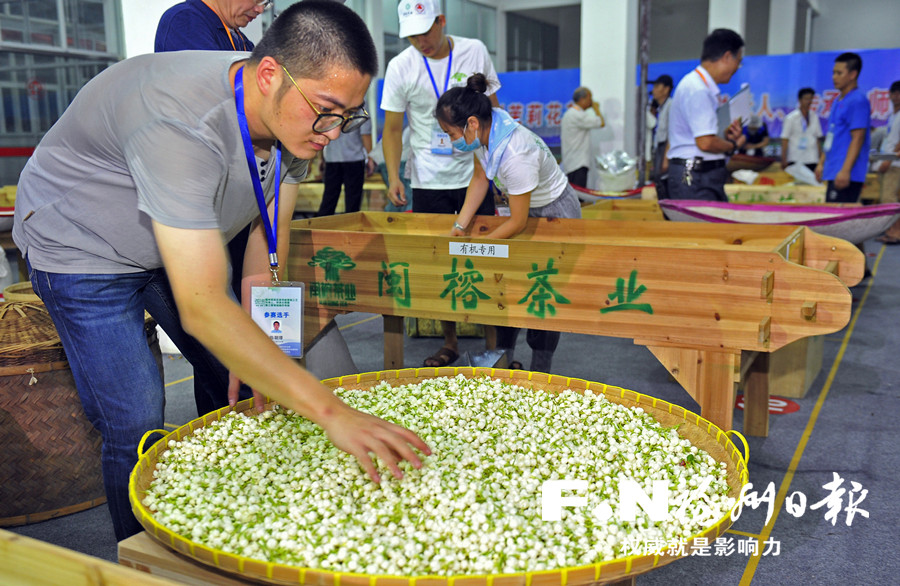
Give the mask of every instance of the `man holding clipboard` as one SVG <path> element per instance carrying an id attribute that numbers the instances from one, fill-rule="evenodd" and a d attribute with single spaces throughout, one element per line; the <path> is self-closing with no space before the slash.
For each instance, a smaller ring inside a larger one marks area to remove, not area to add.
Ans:
<path id="1" fill-rule="evenodd" d="M 738 33 L 728 29 L 715 29 L 704 41 L 700 65 L 682 78 L 676 89 L 670 114 L 668 159 L 669 165 L 668 190 L 671 199 L 695 199 L 727 201 L 724 185 L 728 178 L 725 156 L 736 152 L 746 141 L 739 118 L 734 118 L 720 135 L 718 96 L 720 92 L 718 84 L 727 83 L 738 69 L 742 60 L 744 41 Z"/>

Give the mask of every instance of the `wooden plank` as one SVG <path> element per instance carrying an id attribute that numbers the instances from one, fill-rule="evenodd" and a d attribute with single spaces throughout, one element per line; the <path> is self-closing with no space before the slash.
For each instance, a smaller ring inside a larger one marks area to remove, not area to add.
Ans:
<path id="1" fill-rule="evenodd" d="M 167 584 L 174 583 L 204 586 L 211 584 L 226 586 L 240 586 L 256 582 L 245 580 L 236 575 L 221 571 L 211 566 L 207 566 L 180 554 L 162 545 L 144 531 L 120 542 L 118 546 L 119 564 L 142 572 L 137 582 L 131 584 L 144 583 L 139 580 L 158 578 L 164 579 Z"/>
<path id="2" fill-rule="evenodd" d="M 176 583 L 166 579 L 155 577 L 90 556 L 47 543 L 6 531 L 0 529 L 0 567 L 2 567 L 2 583 L 7 586 L 57 586 L 61 584 L 68 586 L 95 586 L 101 584 L 109 586 L 131 586 L 135 584 L 145 584 L 149 586 L 170 586 Z"/>
<path id="3" fill-rule="evenodd" d="M 849 321 L 850 295 L 843 283 L 832 275 L 789 262 L 776 253 L 757 251 L 732 244 L 667 248 L 672 239 L 661 238 L 656 246 L 587 245 L 541 239 L 479 240 L 478 245 L 508 247 L 507 258 L 451 255 L 449 249 L 450 237 L 405 232 L 413 227 L 401 219 L 394 226 L 402 233 L 378 232 L 377 219 L 360 231 L 323 230 L 295 228 L 289 270 L 290 278 L 308 283 L 308 312 L 320 304 L 339 311 L 352 311 L 544 329 L 655 340 L 671 344 L 763 350 L 778 348 L 800 337 L 835 332 Z M 536 301 L 532 296 L 540 272 L 553 272 L 548 281 L 558 296 Z M 774 273 L 773 302 L 760 298 L 759 289 L 764 273 Z M 318 260 L 324 250 L 345 259 L 329 274 Z M 770 344 L 758 340 L 758 324 L 767 317 L 772 317 Z M 780 246 L 800 228 L 777 232 L 775 239 L 765 226 L 770 245 Z M 818 303 L 817 320 L 804 320 L 800 307 L 806 302 Z M 356 228 L 374 218 L 372 213 L 349 219 Z M 399 279 L 393 286 L 385 281 L 388 277 Z M 703 226 L 694 225 L 693 229 L 703 233 Z"/>
<path id="4" fill-rule="evenodd" d="M 851 287 L 859 283 L 864 276 L 865 264 L 865 257 L 862 251 L 856 246 L 844 240 L 819 234 L 811 230 L 807 230 L 804 237 L 802 264 L 809 267 L 824 270 L 833 262 L 837 262 L 837 275 L 846 286 Z"/>
<path id="5" fill-rule="evenodd" d="M 748 250 L 773 252 L 786 241 L 803 232 L 804 228 L 784 225 L 690 223 L 684 222 L 640 222 L 545 218 L 529 218 L 524 232 L 502 242 L 526 241 L 608 245 L 621 244 L 675 248 L 706 248 Z M 360 232 L 375 232 L 384 234 L 446 237 L 452 226 L 452 217 L 442 214 L 357 212 L 359 213 L 292 221 L 292 244 L 303 230 L 321 230 L 353 233 Z M 498 216 L 476 216 L 469 231 L 470 236 L 474 237 L 492 230 L 506 219 Z"/>
<path id="6" fill-rule="evenodd" d="M 603 200 L 581 207 L 581 219 L 600 220 L 654 221 L 661 221 L 665 219 L 662 210 L 656 201 L 630 199 L 632 200 Z"/>

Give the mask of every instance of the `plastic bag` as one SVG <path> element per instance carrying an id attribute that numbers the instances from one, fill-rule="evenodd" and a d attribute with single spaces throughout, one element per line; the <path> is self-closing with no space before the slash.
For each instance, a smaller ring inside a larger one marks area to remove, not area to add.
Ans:
<path id="1" fill-rule="evenodd" d="M 804 165 L 794 163 L 785 168 L 785 171 L 792 176 L 797 184 L 805 184 L 817 186 L 822 184 L 816 180 L 814 172 Z"/>
<path id="2" fill-rule="evenodd" d="M 614 191 L 619 192 L 634 189 L 636 182 L 636 175 L 637 159 L 629 155 L 624 151 L 618 149 L 596 157 L 597 171 L 600 180 L 599 191 Z"/>

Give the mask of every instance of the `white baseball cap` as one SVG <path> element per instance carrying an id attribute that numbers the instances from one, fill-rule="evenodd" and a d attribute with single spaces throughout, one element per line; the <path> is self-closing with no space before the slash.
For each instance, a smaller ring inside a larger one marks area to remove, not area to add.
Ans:
<path id="1" fill-rule="evenodd" d="M 402 0 L 398 6 L 398 12 L 400 28 L 399 29 L 399 37 L 404 38 L 422 34 L 428 32 L 434 23 L 435 19 L 442 14 L 440 4 L 440 0 Z"/>

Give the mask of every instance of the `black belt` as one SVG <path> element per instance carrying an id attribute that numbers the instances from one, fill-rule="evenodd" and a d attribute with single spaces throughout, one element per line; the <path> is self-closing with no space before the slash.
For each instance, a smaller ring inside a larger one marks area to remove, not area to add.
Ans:
<path id="1" fill-rule="evenodd" d="M 706 160 L 697 157 L 693 159 L 686 159 L 674 158 L 670 159 L 670 163 L 687 166 L 689 162 L 692 162 L 692 171 L 700 173 L 711 171 L 720 168 L 725 167 L 726 163 L 724 159 Z"/>

